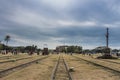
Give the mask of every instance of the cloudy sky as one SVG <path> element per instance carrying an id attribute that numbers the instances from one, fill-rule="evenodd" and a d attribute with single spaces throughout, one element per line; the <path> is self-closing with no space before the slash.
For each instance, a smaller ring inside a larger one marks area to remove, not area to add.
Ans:
<path id="1" fill-rule="evenodd" d="M 45 46 L 46 43 L 49 48 L 54 48 L 59 45 L 65 45 L 63 44 L 70 45 L 79 45 L 83 46 L 84 50 L 85 49 L 91 48 L 90 49 L 94 48 L 98 46 L 105 46 L 105 39 L 106 27 L 109 27 L 110 35 L 110 44 L 109 44 L 111 48 L 116 48 L 120 49 L 120 35 L 119 37 L 120 31 L 120 0 L 0 0 L 0 42 L 1 40 L 3 44 L 5 35 L 10 35 L 11 37 L 11 41 L 10 39 L 9 45 L 14 46 L 23 46 L 32 45 L 34 44 L 41 48 Z"/>

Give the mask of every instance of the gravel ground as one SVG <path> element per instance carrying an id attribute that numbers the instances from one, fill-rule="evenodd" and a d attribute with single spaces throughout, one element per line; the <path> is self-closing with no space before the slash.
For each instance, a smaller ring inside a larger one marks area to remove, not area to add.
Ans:
<path id="1" fill-rule="evenodd" d="M 12 74 L 5 77 L 1 79 L 0 80 L 50 80 L 52 72 L 53 69 L 58 58 L 58 55 L 54 55 L 41 61 L 37 63 L 23 69 L 13 73 Z"/>
<path id="2" fill-rule="evenodd" d="M 78 59 L 69 55 L 64 55 L 64 57 L 69 67 L 74 67 L 74 71 L 72 72 L 71 73 L 71 74 L 73 78 L 73 80 L 120 80 L 120 76 L 119 75 L 108 70 L 106 70 L 100 67 L 98 67 L 86 62 L 78 60 Z M 1 80 L 50 80 L 52 72 L 56 63 L 58 59 L 58 55 L 52 55 L 52 56 L 37 63 L 33 64 L 30 66 L 15 72 L 5 77 L 0 79 Z M 80 55 L 75 55 L 75 56 L 84 58 L 90 60 L 96 60 L 88 57 L 84 57 Z M 102 62 L 101 60 L 101 63 L 107 66 L 109 65 L 109 66 L 111 65 L 114 66 L 114 64 L 112 65 L 112 63 L 110 64 L 106 62 Z M 60 70 L 60 71 L 64 70 L 61 65 Z M 62 76 L 62 73 L 61 74 Z"/>
<path id="3" fill-rule="evenodd" d="M 100 64 L 108 67 L 113 69 L 118 70 L 120 71 L 120 64 L 118 64 L 110 62 L 105 61 L 100 59 L 96 59 L 89 56 L 76 55 L 75 56 L 85 59 L 86 60 L 87 60 Z M 119 62 L 119 59 L 116 61 Z M 114 61 L 115 61 L 115 60 L 114 59 Z"/>
<path id="4" fill-rule="evenodd" d="M 0 64 L 0 71 L 10 68 L 15 66 L 29 62 L 43 57 L 45 56 L 35 56 L 31 57 L 32 58 L 22 60 L 16 61 L 13 60 L 13 62 L 6 63 Z"/>
<path id="5" fill-rule="evenodd" d="M 66 61 L 67 61 L 69 66 L 72 67 L 74 67 L 74 72 L 71 72 L 72 76 L 73 76 L 73 80 L 120 80 L 120 76 L 117 75 L 109 71 L 104 69 L 90 64 L 83 61 L 81 61 L 71 56 L 66 56 Z"/>

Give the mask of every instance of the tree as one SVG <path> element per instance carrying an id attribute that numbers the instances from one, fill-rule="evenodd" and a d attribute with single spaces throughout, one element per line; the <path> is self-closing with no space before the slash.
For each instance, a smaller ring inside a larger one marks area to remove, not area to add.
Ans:
<path id="1" fill-rule="evenodd" d="M 6 45 L 7 47 L 9 40 L 10 42 L 10 35 L 6 35 L 4 40 L 6 41 Z"/>
<path id="2" fill-rule="evenodd" d="M 6 55 L 8 53 L 7 50 L 7 46 L 10 39 L 10 35 L 6 35 L 4 40 L 6 41 Z"/>

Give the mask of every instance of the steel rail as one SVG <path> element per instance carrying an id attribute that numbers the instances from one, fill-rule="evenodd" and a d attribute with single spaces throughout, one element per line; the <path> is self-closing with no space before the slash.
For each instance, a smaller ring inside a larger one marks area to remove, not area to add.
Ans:
<path id="1" fill-rule="evenodd" d="M 17 66 L 11 68 L 1 71 L 0 72 L 0 78 L 4 77 L 14 72 L 22 69 L 29 66 L 30 65 L 37 62 L 47 58 L 50 56 L 47 56 L 45 57 L 31 61 Z"/>
<path id="2" fill-rule="evenodd" d="M 106 62 L 108 62 L 118 64 L 120 64 L 119 62 L 109 61 L 110 60 L 105 60 L 99 59 Z"/>
<path id="3" fill-rule="evenodd" d="M 103 65 L 90 61 L 79 57 L 73 56 L 74 57 L 84 61 L 94 65 L 100 67 L 101 67 L 108 70 L 115 72 L 119 74 L 120 74 L 120 71 L 119 71 L 115 69 L 113 69 Z"/>
<path id="4" fill-rule="evenodd" d="M 27 58 L 23 58 L 15 59 L 16 62 L 17 61 L 18 61 L 31 58 L 33 57 L 25 57 Z M 0 64 L 11 62 L 13 62 L 14 60 L 6 60 L 8 61 L 4 61 L 0 62 Z"/>
<path id="5" fill-rule="evenodd" d="M 64 58 L 62 58 L 64 57 L 59 55 L 59 57 L 57 63 L 56 63 L 51 76 L 51 80 L 56 80 L 56 73 L 58 69 L 59 63 L 60 65 L 60 62 L 61 58 L 64 65 L 67 72 L 67 73 L 69 80 L 72 80 L 72 77 L 69 71 L 69 68 Z"/>
<path id="6" fill-rule="evenodd" d="M 62 56 L 65 67 L 69 77 L 69 80 L 72 80 L 72 77 L 70 73 L 69 68 L 67 64 L 67 63 L 63 57 L 64 56 Z"/>
<path id="7" fill-rule="evenodd" d="M 51 76 L 51 80 L 55 80 L 56 73 L 57 71 L 60 59 L 60 55 L 57 61 L 57 63 L 56 63 Z"/>

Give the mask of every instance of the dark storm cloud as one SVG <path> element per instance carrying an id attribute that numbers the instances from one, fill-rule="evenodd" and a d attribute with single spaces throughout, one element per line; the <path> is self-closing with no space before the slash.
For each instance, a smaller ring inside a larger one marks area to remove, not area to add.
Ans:
<path id="1" fill-rule="evenodd" d="M 48 44 L 50 48 L 55 48 L 57 45 L 66 43 L 69 44 L 76 44 L 83 45 L 83 47 L 88 48 L 94 48 L 98 46 L 105 45 L 105 39 L 106 27 L 110 27 L 110 44 L 112 48 L 119 48 L 120 42 L 119 44 L 120 38 L 120 31 L 119 33 L 120 27 L 119 28 L 120 22 L 120 5 L 119 7 L 120 1 L 118 0 L 111 1 L 107 0 L 73 0 L 57 0 L 59 1 L 54 0 L 48 1 L 50 0 L 0 0 L 0 31 L 1 37 L 0 35 L 0 40 L 3 40 L 5 35 L 9 34 L 12 36 L 10 45 L 28 45 L 32 43 L 39 42 L 43 43 L 42 44 L 46 43 Z M 27 43 L 27 40 L 30 40 L 30 43 Z M 81 42 L 80 44 L 78 43 Z"/>
<path id="2" fill-rule="evenodd" d="M 71 10 L 70 10 L 69 14 L 70 13 L 73 18 L 80 20 L 95 20 L 99 21 L 103 23 L 109 23 L 114 22 L 120 20 L 120 18 L 118 17 L 120 17 L 119 13 L 117 13 L 111 9 L 115 6 L 110 6 L 109 8 L 109 4 L 110 4 L 108 0 L 107 2 L 104 0 L 93 0 L 89 3 L 84 4 L 84 5 L 82 8 L 81 5 L 80 6 L 78 2 L 78 6 L 77 6 Z M 114 3 L 113 5 L 115 5 Z"/>

